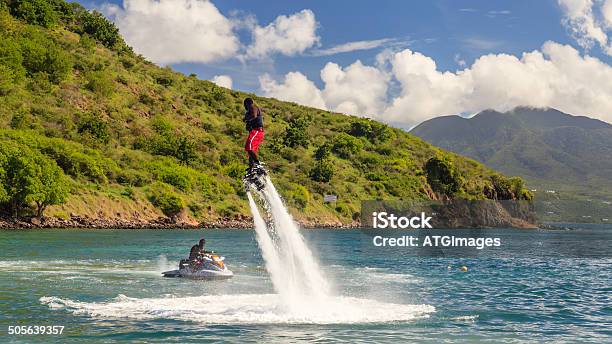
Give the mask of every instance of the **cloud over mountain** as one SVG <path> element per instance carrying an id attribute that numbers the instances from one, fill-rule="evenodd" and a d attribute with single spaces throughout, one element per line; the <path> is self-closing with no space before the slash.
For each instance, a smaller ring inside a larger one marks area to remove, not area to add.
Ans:
<path id="1" fill-rule="evenodd" d="M 367 66 L 358 61 L 344 68 L 329 62 L 320 73 L 324 87 L 319 89 L 301 73 L 291 73 L 299 76 L 300 83 L 309 87 L 299 88 L 287 83 L 288 77 L 283 83 L 268 79 L 260 80 L 261 88 L 265 95 L 337 111 L 367 116 L 407 126 L 411 126 L 430 118 L 444 114 L 471 113 L 490 108 L 503 111 L 522 105 L 537 107 L 553 107 L 571 113 L 586 114 L 612 123 L 612 67 L 598 59 L 587 55 L 582 55 L 573 47 L 553 42 L 546 42 L 540 50 L 523 53 L 521 57 L 505 54 L 490 54 L 481 56 L 468 68 L 454 72 L 438 70 L 436 63 L 432 58 L 408 49 L 388 55 L 384 58 L 388 63 Z M 388 90 L 395 84 L 399 85 L 399 92 L 392 94 Z M 316 94 L 317 106 L 311 101 Z M 307 90 L 308 95 L 302 94 L 299 90 Z"/>

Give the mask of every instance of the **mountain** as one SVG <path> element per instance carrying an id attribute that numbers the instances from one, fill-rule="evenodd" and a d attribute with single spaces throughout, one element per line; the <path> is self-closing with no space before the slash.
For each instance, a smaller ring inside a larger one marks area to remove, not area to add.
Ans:
<path id="1" fill-rule="evenodd" d="M 45 1 L 35 0 L 12 1 L 0 0 L 0 125 L 0 209 L 4 214 L 25 217 L 37 213 L 53 219 L 98 219 L 121 225 L 129 221 L 138 224 L 163 218 L 190 223 L 221 225 L 248 220 L 250 212 L 241 179 L 247 165 L 244 149 L 243 99 L 250 95 L 265 110 L 266 138 L 261 150 L 261 158 L 268 164 L 272 178 L 296 217 L 304 223 L 347 224 L 356 220 L 362 199 L 428 199 L 446 197 L 462 197 L 472 199 L 499 198 L 531 198 L 519 178 L 509 179 L 475 161 L 438 149 L 411 135 L 380 123 L 226 89 L 192 75 L 188 76 L 155 65 L 135 53 L 125 44 L 116 27 L 100 14 L 60 0 Z M 323 203 L 325 194 L 338 195 L 337 203 Z"/>
<path id="2" fill-rule="evenodd" d="M 582 116 L 573 116 L 554 109 L 540 109 L 524 107 L 519 107 L 511 111 L 502 113 L 490 110 L 484 111 L 468 119 L 457 116 L 438 117 L 427 121 L 414 128 L 411 133 L 434 145 L 472 158 L 504 173 L 523 177 L 530 188 L 545 189 L 566 192 L 587 197 L 593 196 L 612 197 L 612 124 Z"/>

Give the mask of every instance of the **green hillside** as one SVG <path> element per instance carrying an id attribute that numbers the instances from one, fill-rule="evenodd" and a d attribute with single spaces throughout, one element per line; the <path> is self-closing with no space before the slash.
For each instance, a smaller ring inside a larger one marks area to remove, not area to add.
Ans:
<path id="1" fill-rule="evenodd" d="M 424 122 L 410 132 L 432 144 L 468 156 L 505 173 L 520 176 L 525 179 L 529 187 L 542 191 L 553 190 L 566 198 L 612 198 L 612 125 L 602 121 L 582 116 L 573 116 L 554 109 L 537 109 L 520 107 L 508 112 L 484 111 L 469 119 L 456 116 L 440 117 Z"/>
<path id="2" fill-rule="evenodd" d="M 39 0 L 14 1 L 0 0 L 0 124 L 0 181 L 0 203 L 4 214 L 24 217 L 44 212 L 46 216 L 65 218 L 76 215 L 94 218 L 118 218 L 145 221 L 165 216 L 203 222 L 226 218 L 246 218 L 250 213 L 241 181 L 247 163 L 243 143 L 246 134 L 242 120 L 242 100 L 251 95 L 265 111 L 266 137 L 260 156 L 268 165 L 273 179 L 295 216 L 305 222 L 349 223 L 355 219 L 362 199 L 426 199 L 446 197 L 464 197 L 473 199 L 531 197 L 518 178 L 505 178 L 476 162 L 436 148 L 411 135 L 375 122 L 221 88 L 212 83 L 156 66 L 137 55 L 124 43 L 116 28 L 99 14 L 87 12 L 78 4 Z M 323 194 L 338 194 L 338 202 L 323 204 Z"/>

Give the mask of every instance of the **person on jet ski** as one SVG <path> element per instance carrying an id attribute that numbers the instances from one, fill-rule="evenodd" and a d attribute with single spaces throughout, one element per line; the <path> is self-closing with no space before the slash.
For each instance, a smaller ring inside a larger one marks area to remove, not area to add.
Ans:
<path id="1" fill-rule="evenodd" d="M 193 245 L 190 251 L 189 258 L 190 261 L 193 261 L 198 259 L 198 257 L 200 250 L 200 246 L 196 244 L 197 245 Z"/>
<path id="2" fill-rule="evenodd" d="M 247 152 L 249 160 L 249 170 L 252 170 L 254 167 L 261 166 L 258 157 L 258 149 L 264 138 L 263 119 L 263 115 L 261 109 L 257 106 L 252 98 L 246 98 L 243 103 L 246 111 L 243 120 L 246 126 L 246 129 L 249 133 L 248 137 L 245 143 L 245 151 Z"/>
<path id="3" fill-rule="evenodd" d="M 205 249 L 205 245 L 206 241 L 203 237 L 202 239 L 200 239 L 198 244 L 199 250 L 199 254 L 201 255 L 214 253 L 214 251 L 206 251 Z"/>

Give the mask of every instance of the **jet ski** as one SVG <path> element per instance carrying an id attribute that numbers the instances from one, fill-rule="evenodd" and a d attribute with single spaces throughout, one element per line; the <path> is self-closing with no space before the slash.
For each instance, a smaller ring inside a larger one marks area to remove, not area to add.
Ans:
<path id="1" fill-rule="evenodd" d="M 227 268 L 224 262 L 225 258 L 214 254 L 207 254 L 194 261 L 190 261 L 186 259 L 180 261 L 178 270 L 167 271 L 162 273 L 163 277 L 178 277 L 196 279 L 225 279 L 233 277 L 233 272 Z"/>
<path id="2" fill-rule="evenodd" d="M 249 168 L 245 171 L 245 175 L 243 178 L 243 182 L 247 191 L 249 191 L 252 186 L 258 191 L 262 191 L 265 186 L 265 178 L 268 173 L 264 167 L 263 163 L 259 163 L 254 166 Z"/>

